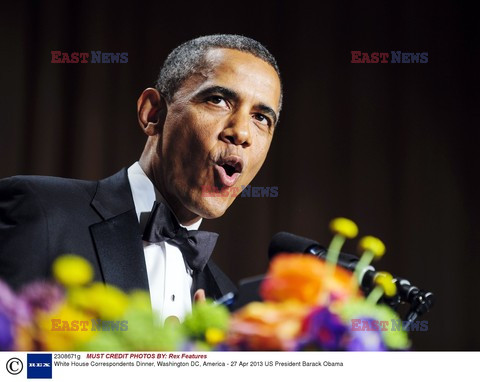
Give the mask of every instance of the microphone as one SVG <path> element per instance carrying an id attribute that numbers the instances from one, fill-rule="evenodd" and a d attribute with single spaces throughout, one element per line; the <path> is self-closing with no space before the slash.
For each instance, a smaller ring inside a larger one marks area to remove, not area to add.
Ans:
<path id="1" fill-rule="evenodd" d="M 399 299 L 410 303 L 410 309 L 406 317 L 406 322 L 403 329 L 407 331 L 417 318 L 430 310 L 433 306 L 435 301 L 435 297 L 433 293 L 425 290 L 422 290 L 415 286 L 411 285 L 409 281 L 402 278 L 396 277 L 395 283 L 396 282 L 398 291 Z"/>
<path id="2" fill-rule="evenodd" d="M 314 256 L 319 257 L 325 260 L 328 250 L 317 242 L 313 240 L 286 232 L 279 232 L 273 236 L 269 246 L 268 253 L 270 262 L 277 254 L 284 252 L 291 253 L 299 253 L 310 254 Z M 341 252 L 340 251 L 337 263 L 339 266 L 353 272 L 359 260 L 357 256 Z M 363 285 L 363 283 L 373 281 L 373 273 L 371 277 L 366 277 L 368 272 L 372 272 L 375 273 L 375 269 L 371 266 L 367 266 L 363 271 L 360 276 L 359 284 Z M 366 285 L 364 286 L 368 287 L 371 285 Z"/>
<path id="3" fill-rule="evenodd" d="M 410 310 L 407 316 L 407 328 L 421 315 L 429 311 L 432 307 L 435 301 L 433 293 L 414 286 L 406 279 L 393 276 L 397 287 L 397 295 L 391 298 L 384 298 L 384 301 L 394 309 L 402 302 L 410 303 Z M 314 240 L 303 237 L 286 232 L 279 232 L 273 236 L 268 249 L 268 256 L 270 261 L 279 253 L 298 253 L 309 254 L 326 260 L 327 249 Z M 359 283 L 365 292 L 371 290 L 374 285 L 374 281 L 377 271 L 370 265 L 361 272 Z M 340 252 L 337 264 L 346 269 L 353 272 L 359 260 L 358 256 Z"/>

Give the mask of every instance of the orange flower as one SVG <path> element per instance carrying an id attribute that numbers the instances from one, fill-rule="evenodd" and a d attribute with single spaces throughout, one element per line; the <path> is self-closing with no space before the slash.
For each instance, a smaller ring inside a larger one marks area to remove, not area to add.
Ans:
<path id="1" fill-rule="evenodd" d="M 301 332 L 302 322 L 311 309 L 307 306 L 291 300 L 289 301 L 280 303 L 272 302 L 254 302 L 247 305 L 232 316 L 230 330 L 226 342 L 232 349 L 245 350 L 243 349 L 264 351 L 275 350 L 294 350 L 297 338 Z"/>
<path id="2" fill-rule="evenodd" d="M 266 280 L 262 283 L 261 290 L 261 294 L 264 300 L 277 302 L 291 300 L 295 300 L 299 302 L 311 305 L 317 305 L 325 302 L 320 300 L 324 296 L 332 295 L 334 299 L 344 299 L 352 296 L 357 293 L 351 281 L 352 274 L 345 270 L 337 267 L 332 278 L 329 285 L 325 284 L 326 266 L 324 261 L 314 256 L 299 254 L 282 254 L 275 257 L 270 266 Z"/>

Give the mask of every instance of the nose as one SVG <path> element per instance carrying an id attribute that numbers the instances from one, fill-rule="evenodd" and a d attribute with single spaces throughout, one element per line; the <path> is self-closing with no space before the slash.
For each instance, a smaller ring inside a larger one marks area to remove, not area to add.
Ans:
<path id="1" fill-rule="evenodd" d="M 230 143 L 235 145 L 239 145 L 245 148 L 251 145 L 251 138 L 250 115 L 242 115 L 236 114 L 231 117 L 228 122 L 226 126 L 222 131 L 220 135 L 220 139 L 227 143 Z"/>

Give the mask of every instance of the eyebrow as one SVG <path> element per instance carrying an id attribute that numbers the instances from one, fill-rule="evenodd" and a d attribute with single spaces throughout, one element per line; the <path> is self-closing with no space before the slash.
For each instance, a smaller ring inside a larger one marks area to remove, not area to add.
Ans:
<path id="1" fill-rule="evenodd" d="M 230 89 L 220 86 L 210 86 L 200 91 L 197 95 L 197 97 L 202 97 L 211 95 L 215 94 L 219 94 L 225 98 L 230 100 L 237 101 L 238 101 L 240 97 L 239 97 L 238 93 Z"/>
<path id="2" fill-rule="evenodd" d="M 240 98 L 238 93 L 231 89 L 220 86 L 210 86 L 200 91 L 197 95 L 197 97 L 203 97 L 214 94 L 219 94 L 223 97 L 230 100 L 237 102 Z M 270 107 L 262 103 L 255 105 L 254 107 L 261 112 L 270 116 L 273 120 L 273 124 L 275 125 L 277 121 L 277 115 L 274 110 Z"/>
<path id="3" fill-rule="evenodd" d="M 270 107 L 264 104 L 260 104 L 256 106 L 259 110 L 265 114 L 268 114 L 273 120 L 273 124 L 276 125 L 277 121 L 277 116 L 274 110 Z"/>

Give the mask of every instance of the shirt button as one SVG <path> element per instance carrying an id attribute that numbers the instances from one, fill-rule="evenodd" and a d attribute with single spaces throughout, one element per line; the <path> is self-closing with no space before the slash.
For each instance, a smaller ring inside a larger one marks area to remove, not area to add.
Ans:
<path id="1" fill-rule="evenodd" d="M 171 298 L 172 302 L 175 301 L 175 295 L 173 294 L 172 293 Z"/>
<path id="2" fill-rule="evenodd" d="M 165 319 L 165 323 L 176 324 L 180 324 L 180 321 L 178 317 L 171 315 L 173 316 L 170 316 Z"/>

